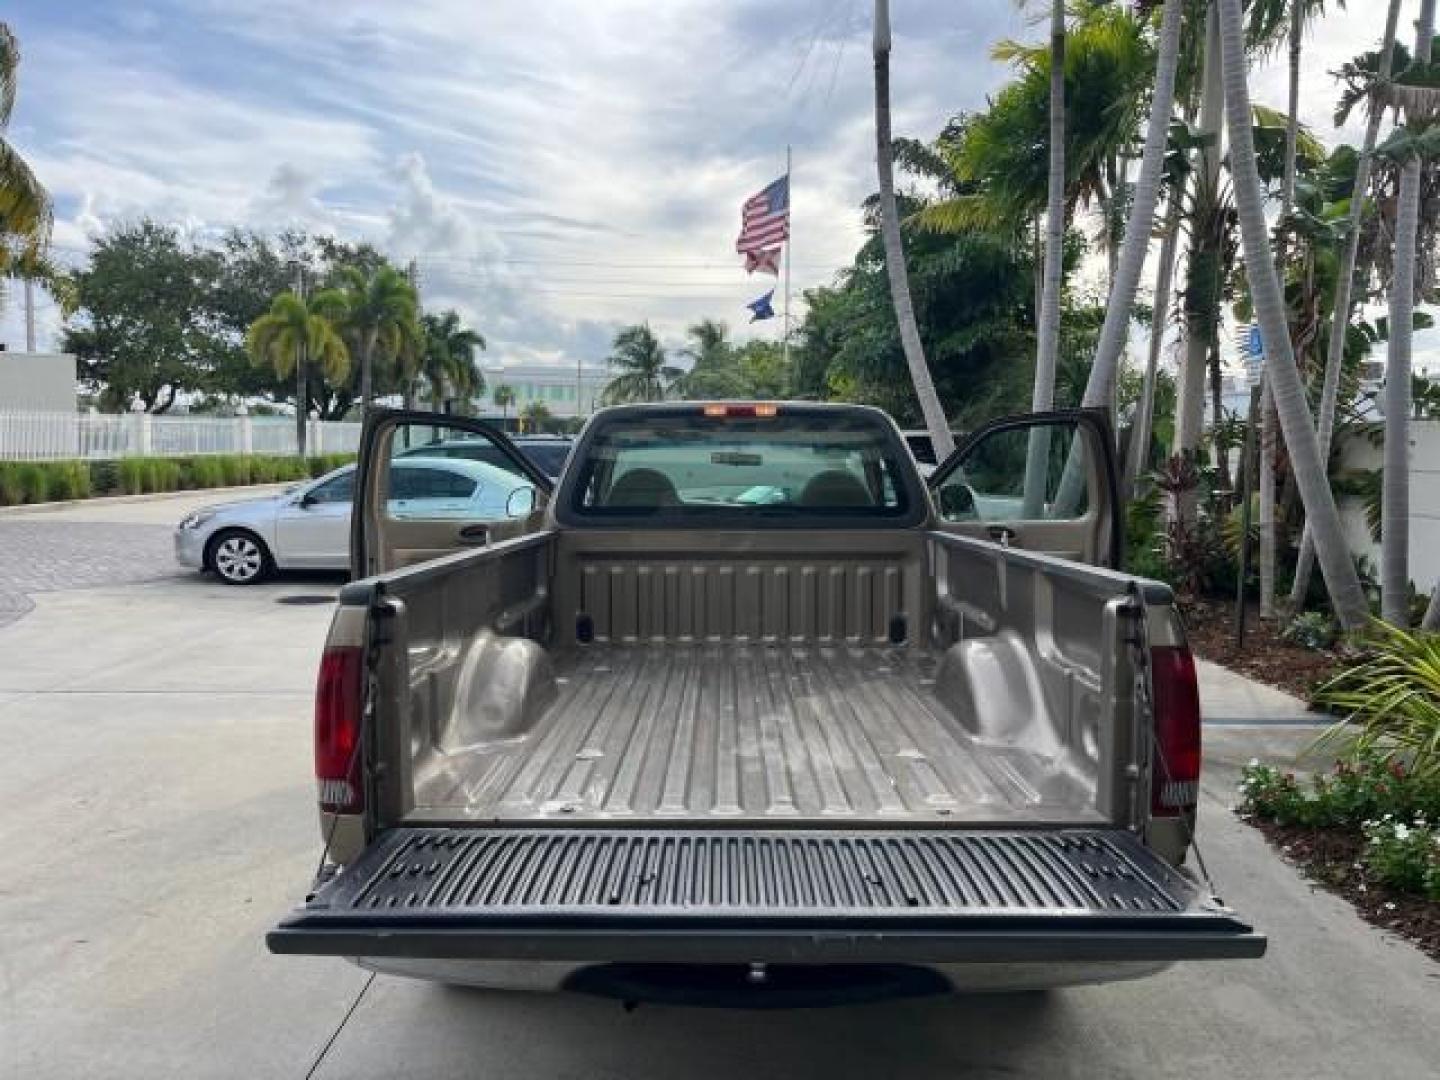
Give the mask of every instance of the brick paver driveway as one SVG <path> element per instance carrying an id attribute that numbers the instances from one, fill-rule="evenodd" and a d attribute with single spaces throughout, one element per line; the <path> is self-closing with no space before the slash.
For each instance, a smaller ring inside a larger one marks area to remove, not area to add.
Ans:
<path id="1" fill-rule="evenodd" d="M 174 561 L 170 528 L 162 525 L 56 521 L 29 517 L 0 517 L 0 626 L 19 618 L 33 606 L 27 594 L 68 589 L 159 580 L 186 572 Z"/>

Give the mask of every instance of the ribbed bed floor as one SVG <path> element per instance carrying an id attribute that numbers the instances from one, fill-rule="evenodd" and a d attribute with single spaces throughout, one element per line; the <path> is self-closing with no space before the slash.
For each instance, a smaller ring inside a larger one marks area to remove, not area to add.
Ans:
<path id="1" fill-rule="evenodd" d="M 526 736 L 453 755 L 420 794 L 417 819 L 546 820 L 657 818 L 752 821 L 869 819 L 943 821 L 1100 821 L 1084 784 L 1048 758 L 1021 749 L 982 744 L 969 735 L 934 694 L 934 658 L 920 650 L 798 646 L 664 644 L 582 648 L 557 656 L 558 696 Z"/>

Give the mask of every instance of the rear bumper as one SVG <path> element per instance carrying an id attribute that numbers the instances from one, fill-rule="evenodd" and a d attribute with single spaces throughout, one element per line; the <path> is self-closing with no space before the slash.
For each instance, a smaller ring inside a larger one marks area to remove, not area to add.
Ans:
<path id="1" fill-rule="evenodd" d="M 1266 940 L 1232 912 L 1200 897 L 1192 885 L 1129 834 L 1116 830 L 952 831 L 508 829 L 393 829 L 269 934 L 273 952 L 423 960 L 691 964 L 1159 964 L 1179 960 L 1251 958 L 1263 955 Z"/>
<path id="2" fill-rule="evenodd" d="M 596 983 L 619 965 L 585 965 L 567 960 L 437 960 L 361 955 L 353 961 L 367 971 L 452 985 L 523 992 L 595 991 Z M 946 992 L 1009 992 L 1100 984 L 1145 978 L 1169 968 L 1169 962 L 1145 962 L 1003 963 L 929 963 L 913 966 Z M 812 995 L 810 1004 L 840 1004 L 856 999 L 851 989 L 854 966 L 814 965 L 815 978 L 824 979 L 834 995 Z M 676 970 L 670 982 L 687 980 L 698 986 L 714 983 L 714 972 L 694 965 L 667 965 Z M 750 1000 L 738 1004 L 755 1004 L 769 999 L 771 982 L 745 978 Z M 711 1004 L 693 994 L 690 1004 Z M 631 999 L 655 999 L 655 995 L 635 994 Z M 732 995 L 717 1004 L 737 1004 Z M 753 965 L 744 965 L 744 975 L 752 975 Z"/>

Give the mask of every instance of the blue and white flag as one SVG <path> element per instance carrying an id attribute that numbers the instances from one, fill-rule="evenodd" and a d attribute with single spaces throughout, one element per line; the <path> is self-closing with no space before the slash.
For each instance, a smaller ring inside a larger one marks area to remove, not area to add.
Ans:
<path id="1" fill-rule="evenodd" d="M 760 321 L 774 318 L 775 314 L 772 304 L 773 295 L 775 290 L 773 288 L 764 295 L 746 305 L 752 312 L 751 322 Z"/>

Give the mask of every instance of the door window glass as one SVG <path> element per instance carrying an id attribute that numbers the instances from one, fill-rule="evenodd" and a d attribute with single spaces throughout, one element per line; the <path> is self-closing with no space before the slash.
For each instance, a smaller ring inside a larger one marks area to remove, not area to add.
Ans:
<path id="1" fill-rule="evenodd" d="M 457 472 L 431 468 L 408 466 L 400 466 L 393 471 L 391 479 L 391 498 L 396 500 L 468 498 L 475 492 L 476 481 Z"/>
<path id="2" fill-rule="evenodd" d="M 307 495 L 307 502 L 313 504 L 336 503 L 351 503 L 353 496 L 355 474 L 353 468 L 311 489 Z"/>
<path id="3" fill-rule="evenodd" d="M 936 489 L 942 519 L 953 522 L 974 521 L 1071 520 L 1086 517 L 1090 503 L 1089 485 L 1093 468 L 1086 439 L 1074 423 L 1058 422 L 998 429 L 985 436 L 967 450 L 957 466 Z"/>

